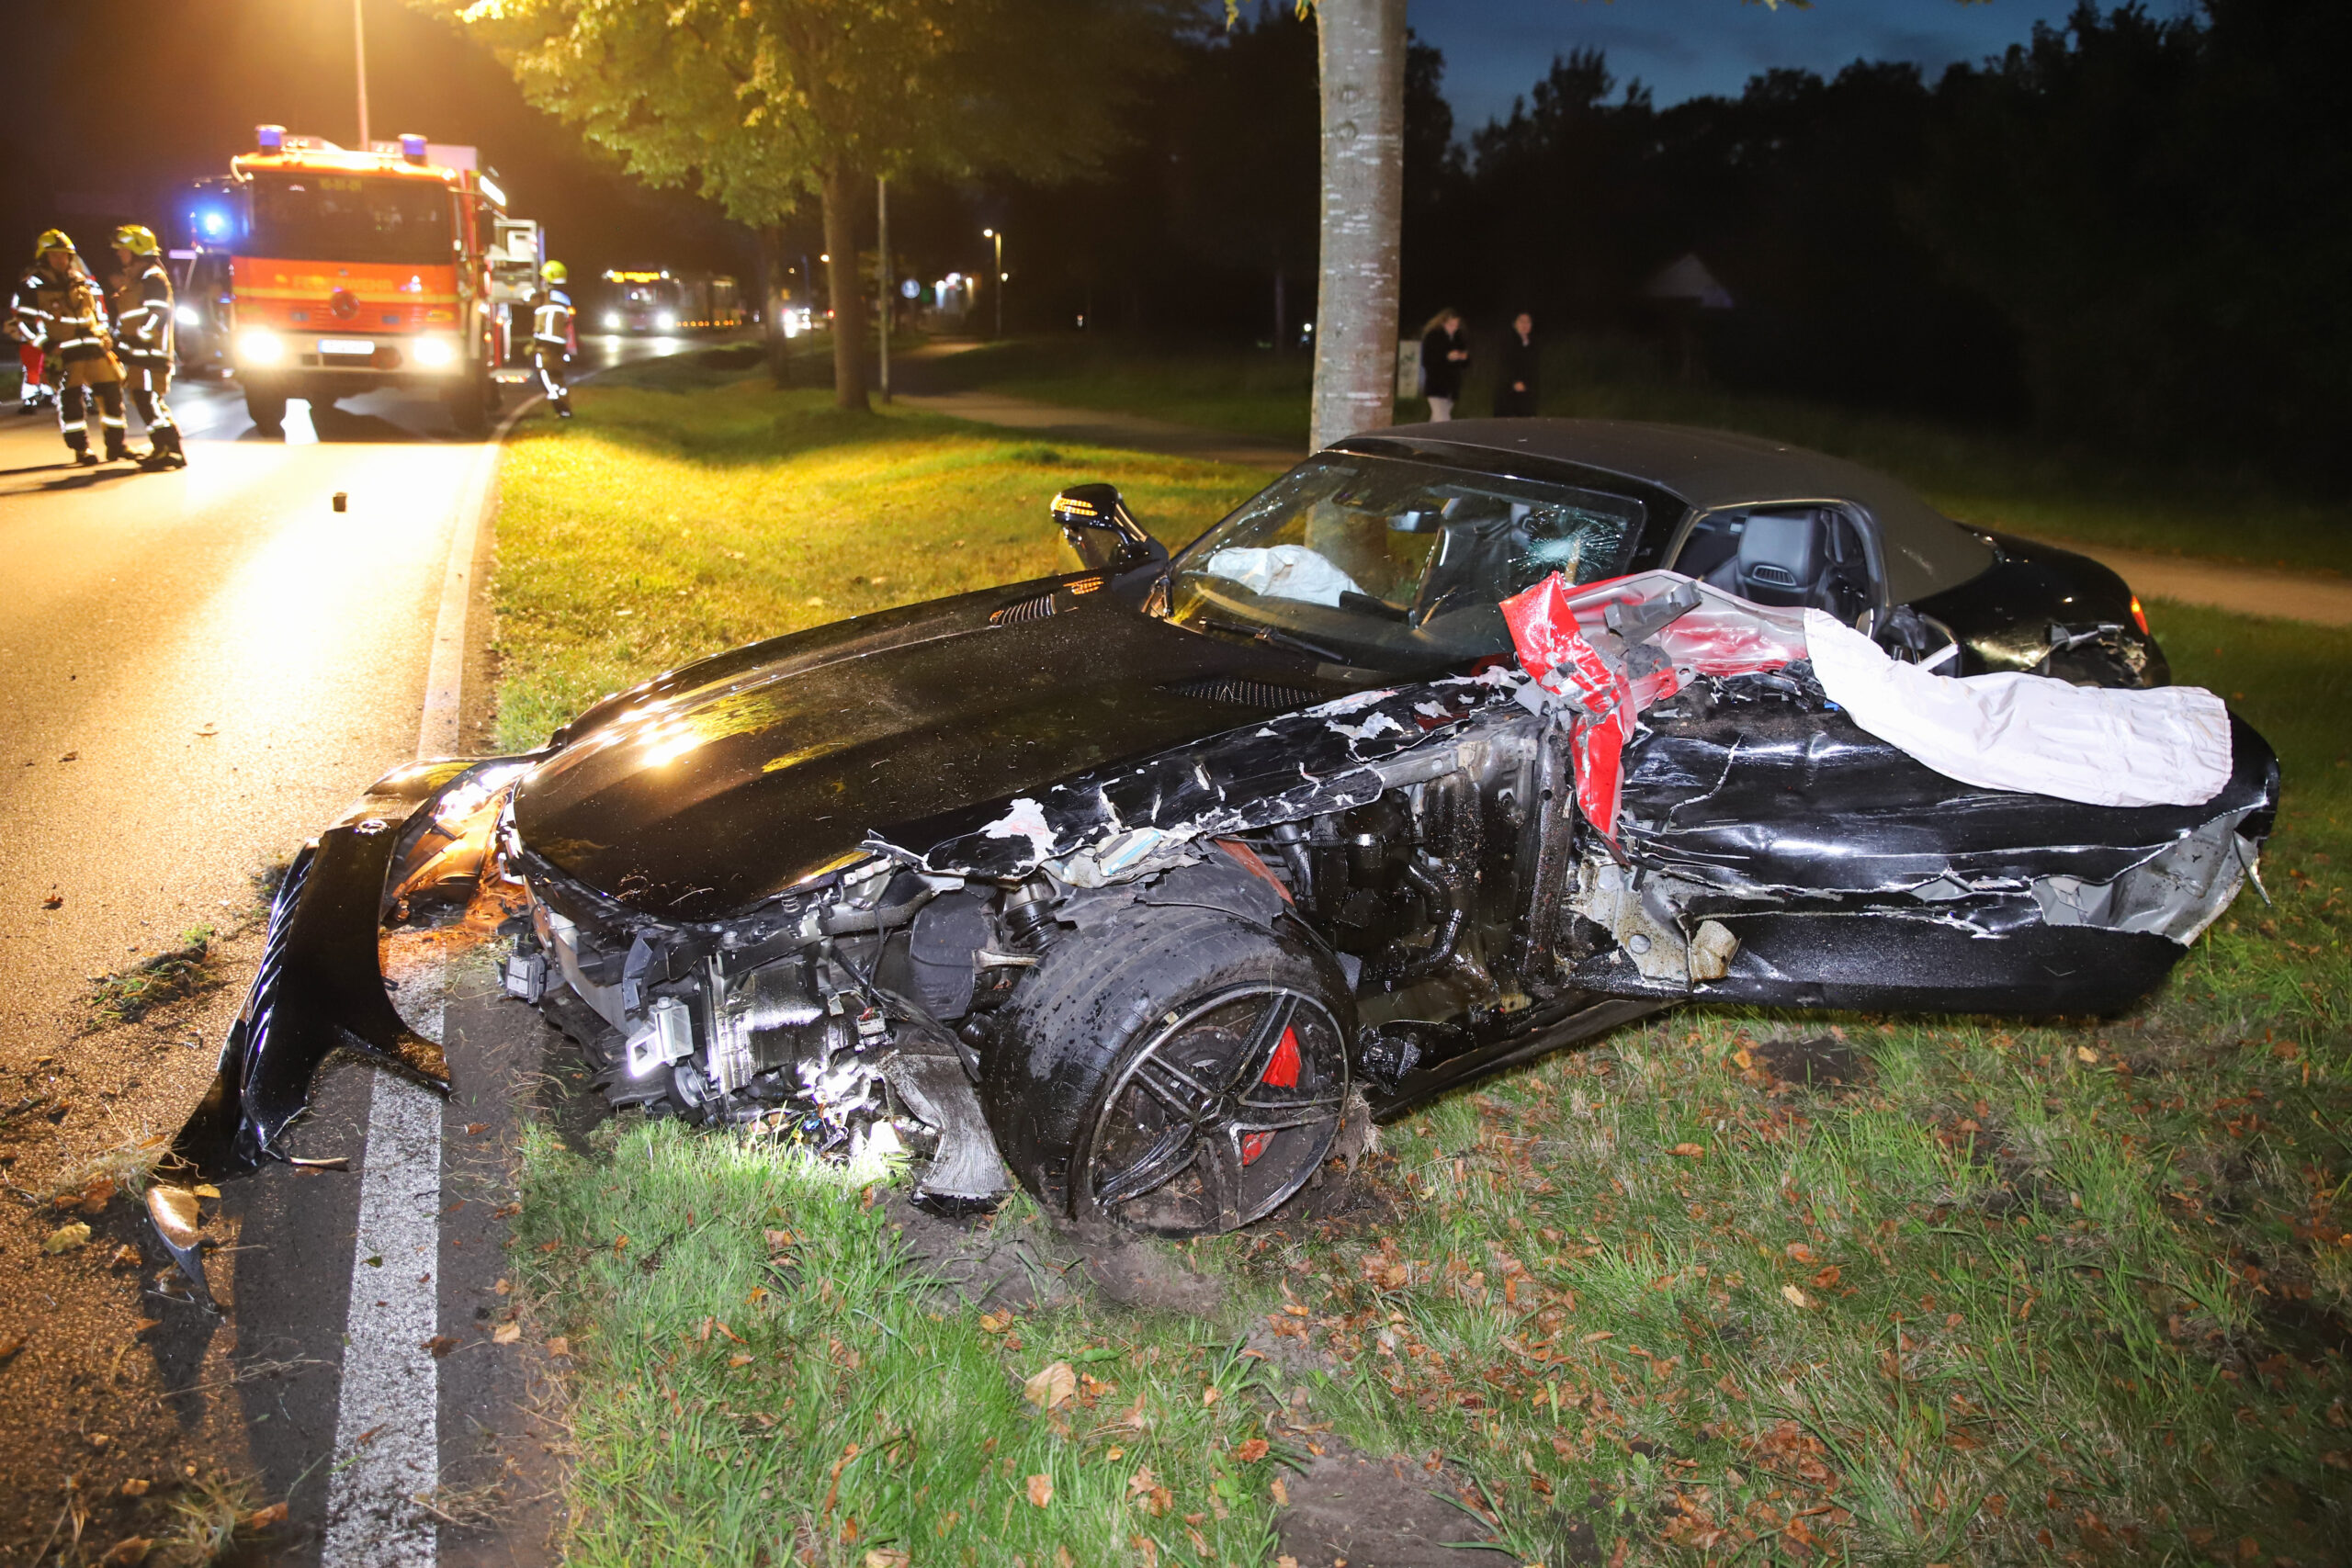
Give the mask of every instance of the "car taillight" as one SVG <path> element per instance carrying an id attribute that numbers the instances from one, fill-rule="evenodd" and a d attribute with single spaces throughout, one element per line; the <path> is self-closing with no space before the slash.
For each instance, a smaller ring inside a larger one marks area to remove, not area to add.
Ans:
<path id="1" fill-rule="evenodd" d="M 2153 636 L 2141 602 L 2135 593 L 2130 599 L 2130 612 L 2132 619 L 2143 636 Z"/>

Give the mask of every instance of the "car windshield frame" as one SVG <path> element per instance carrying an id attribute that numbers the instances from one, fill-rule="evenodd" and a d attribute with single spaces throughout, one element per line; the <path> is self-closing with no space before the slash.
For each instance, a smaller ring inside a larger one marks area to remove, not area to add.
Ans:
<path id="1" fill-rule="evenodd" d="M 248 247 L 252 254 L 277 258 L 401 265 L 447 265 L 453 259 L 458 237 L 456 203 L 449 188 L 436 182 L 391 176 L 301 171 L 255 175 L 248 193 L 250 214 Z"/>
<path id="2" fill-rule="evenodd" d="M 1623 574 L 1658 523 L 1657 499 L 1638 484 L 1605 487 L 1452 464 L 1418 453 L 1409 457 L 1333 448 L 1314 456 L 1255 495 L 1187 546 L 1164 569 L 1163 615 L 1189 630 L 1245 636 L 1332 663 L 1405 672 L 1453 668 L 1511 652 L 1499 601 L 1561 569 L 1578 585 Z"/>

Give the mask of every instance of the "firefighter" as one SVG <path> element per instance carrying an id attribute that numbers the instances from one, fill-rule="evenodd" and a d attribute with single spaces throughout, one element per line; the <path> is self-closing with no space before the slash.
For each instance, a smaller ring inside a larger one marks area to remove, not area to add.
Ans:
<path id="1" fill-rule="evenodd" d="M 113 354 L 100 289 L 85 268 L 70 237 L 54 229 L 41 236 L 37 247 L 37 264 L 29 279 L 32 310 L 19 313 L 31 317 L 40 331 L 56 390 L 61 431 L 77 466 L 95 466 L 102 460 L 91 452 L 87 426 L 90 405 L 96 405 L 107 462 L 128 458 L 121 369 Z"/>
<path id="2" fill-rule="evenodd" d="M 573 342 L 573 311 L 571 302 L 562 286 L 568 281 L 568 271 L 563 263 L 550 260 L 542 269 L 543 287 L 537 291 L 534 301 L 532 355 L 547 398 L 560 419 L 573 418 L 563 372 L 571 356 Z"/>
<path id="3" fill-rule="evenodd" d="M 125 372 L 129 399 L 148 428 L 151 450 L 140 459 L 140 467 L 150 471 L 185 468 L 187 461 L 176 425 L 165 401 L 174 361 L 175 297 L 154 233 L 144 226 L 127 225 L 116 230 L 112 244 L 120 266 L 112 293 L 117 347 Z"/>
<path id="4" fill-rule="evenodd" d="M 20 413 L 36 413 L 44 404 L 55 402 L 55 389 L 47 384 L 43 334 L 37 324 L 43 319 L 35 298 L 34 271 L 28 268 L 19 278 L 10 299 L 4 334 L 16 344 L 20 365 Z"/>

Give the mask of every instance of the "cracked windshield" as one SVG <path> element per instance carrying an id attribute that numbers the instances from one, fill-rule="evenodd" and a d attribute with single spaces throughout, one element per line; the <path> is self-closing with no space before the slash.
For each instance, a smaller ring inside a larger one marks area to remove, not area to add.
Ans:
<path id="1" fill-rule="evenodd" d="M 1197 628 L 1246 635 L 1337 661 L 1388 666 L 1449 663 L 1509 650 L 1510 643 L 1498 602 L 1555 570 L 1579 584 L 1616 575 L 1643 519 L 1641 502 L 1611 494 L 1381 457 L 1343 456 L 1302 466 L 1185 549 L 1172 568 L 1170 618 Z"/>

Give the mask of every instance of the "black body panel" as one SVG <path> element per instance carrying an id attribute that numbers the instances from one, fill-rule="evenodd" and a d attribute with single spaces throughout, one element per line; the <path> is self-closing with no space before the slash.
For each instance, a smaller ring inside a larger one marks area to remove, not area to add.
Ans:
<path id="1" fill-rule="evenodd" d="M 516 819 L 523 840 L 566 874 L 643 913 L 674 920 L 710 920 L 740 910 L 839 863 L 876 833 L 1046 785 L 1072 773 L 1203 739 L 1259 718 L 1262 709 L 1216 695 L 1224 681 L 1248 682 L 1306 701 L 1351 689 L 1324 678 L 1312 659 L 1194 633 L 1139 614 L 1100 586 L 1100 577 L 1022 585 L 823 628 L 691 668 L 571 728 L 571 743 L 529 775 L 516 794 Z"/>

